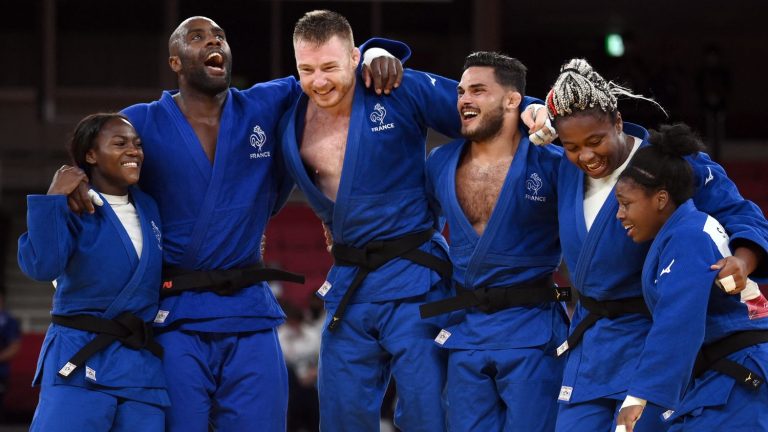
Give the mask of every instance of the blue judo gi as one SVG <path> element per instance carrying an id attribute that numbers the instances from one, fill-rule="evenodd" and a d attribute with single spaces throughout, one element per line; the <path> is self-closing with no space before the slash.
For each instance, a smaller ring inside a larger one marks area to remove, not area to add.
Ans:
<path id="1" fill-rule="evenodd" d="M 611 425 L 635 373 L 643 346 L 638 341 L 645 340 L 652 320 L 643 314 L 628 314 L 611 319 L 601 319 L 584 333 L 581 342 L 567 351 L 567 360 L 559 398 L 561 405 L 556 427 L 560 431 L 612 431 Z M 587 231 L 583 209 L 585 174 L 572 163 L 561 163 L 558 181 L 558 209 L 561 243 L 565 260 L 571 275 L 571 282 L 579 293 L 601 301 L 642 296 L 641 270 L 650 243 L 636 244 L 629 239 L 622 225 L 615 217 L 618 207 L 618 201 L 611 196 L 604 202 L 589 231 Z M 743 199 L 722 168 L 703 153 L 694 158 L 688 158 L 694 171 L 696 192 L 693 199 L 697 206 L 722 221 L 732 240 L 747 240 L 768 251 L 768 226 L 759 208 L 752 203 Z M 665 428 L 659 419 L 662 409 L 649 405 L 636 428 L 638 432 L 660 430 Z M 644 128 L 624 121 L 624 132 L 631 136 L 640 137 L 647 146 L 648 133 Z M 572 331 L 588 313 L 579 301 L 576 306 L 571 325 Z M 758 275 L 765 275 L 768 263 L 763 262 L 757 271 Z"/>
<path id="2" fill-rule="evenodd" d="M 446 394 L 448 427 L 453 431 L 551 431 L 554 427 L 557 410 L 557 397 L 562 377 L 564 359 L 555 357 L 555 347 L 567 336 L 568 320 L 561 302 L 550 302 L 526 306 L 515 306 L 489 314 L 473 308 L 455 312 L 450 318 L 451 324 L 444 329 L 435 341 L 449 351 Z M 456 196 L 456 171 L 462 155 L 469 144 L 464 140 L 457 140 L 434 150 L 427 161 L 427 190 L 442 211 L 450 228 L 450 257 L 453 264 L 453 281 L 467 289 L 505 287 L 533 281 L 552 274 L 561 261 L 557 216 L 557 175 L 563 152 L 558 146 L 534 146 L 524 134 L 520 142 L 485 231 L 479 236 L 467 219 Z"/>
<path id="3" fill-rule="evenodd" d="M 318 216 L 331 230 L 335 242 L 359 248 L 372 241 L 393 239 L 436 227 L 436 221 L 429 208 L 424 183 L 425 138 L 428 126 L 449 136 L 457 136 L 460 126 L 456 106 L 456 82 L 424 72 L 405 70 L 401 87 L 387 96 L 379 96 L 366 90 L 360 80 L 356 83 L 341 180 L 335 203 L 316 187 L 304 166 L 299 151 L 308 97 L 303 95 L 286 116 L 283 149 L 286 165 Z M 337 431 L 369 431 L 378 429 L 381 404 L 391 373 L 397 382 L 398 404 L 395 415 L 395 424 L 407 431 L 439 431 L 445 429 L 441 397 L 444 381 L 445 357 L 431 341 L 439 329 L 433 322 L 419 320 L 418 305 L 428 300 L 445 296 L 448 289 L 435 271 L 404 259 L 396 258 L 369 274 L 352 298 L 343 319 L 335 331 L 324 330 L 320 355 L 319 386 L 321 429 Z M 355 275 L 357 267 L 334 264 L 320 292 L 331 317 Z M 438 232 L 418 248 L 447 260 L 447 244 Z"/>
<path id="4" fill-rule="evenodd" d="M 277 124 L 281 115 L 301 90 L 295 79 L 290 77 L 256 85 L 244 91 L 230 88 L 222 111 L 214 163 L 208 160 L 192 128 L 174 101 L 171 92 L 164 92 L 160 100 L 127 108 L 123 110 L 142 138 L 145 156 L 140 183 L 143 189 L 157 200 L 166 229 L 164 234 L 165 265 L 190 270 L 206 270 L 240 268 L 256 264 L 261 260 L 260 243 L 269 217 L 278 210 L 287 197 L 293 184 L 280 171 L 277 150 Z M 275 329 L 285 318 L 266 281 L 225 296 L 210 292 L 186 292 L 163 299 L 155 322 L 158 339 L 165 348 L 164 362 L 172 403 L 167 419 L 169 431 L 208 432 L 209 415 L 218 430 L 284 431 L 287 406 L 287 373 Z"/>
<path id="5" fill-rule="evenodd" d="M 77 215 L 69 210 L 66 195 L 28 195 L 27 231 L 19 239 L 18 261 L 23 272 L 32 278 L 41 281 L 56 281 L 52 313 L 60 316 L 89 315 L 110 320 L 125 312 L 132 313 L 148 323 L 152 322 L 157 311 L 162 258 L 162 250 L 159 212 L 154 201 L 135 187 L 130 187 L 130 195 L 139 216 L 143 240 L 142 256 L 138 256 L 135 248 L 121 222 L 108 204 L 97 208 L 94 214 Z M 87 359 L 85 364 L 64 377 L 57 374 L 80 349 L 94 339 L 94 333 L 51 323 L 43 342 L 34 381 L 42 387 L 40 401 L 31 427 L 32 431 L 164 431 L 163 407 L 168 406 L 169 401 L 160 358 L 145 349 L 132 349 L 116 341 Z"/>
<path id="6" fill-rule="evenodd" d="M 711 263 L 731 254 L 728 248 L 729 238 L 722 226 L 712 217 L 697 210 L 690 200 L 678 207 L 662 228 L 651 245 L 642 271 L 643 295 L 653 317 L 653 322 L 628 393 L 670 410 L 664 416 L 672 425 L 670 430 L 705 431 L 768 431 L 768 417 L 764 414 L 768 403 L 768 388 L 764 385 L 758 389 L 748 388 L 734 378 L 714 370 L 709 370 L 692 381 L 691 374 L 699 348 L 739 331 L 768 330 L 768 302 L 762 294 L 747 301 L 736 295 L 727 294 L 713 283 L 719 270 L 710 270 Z M 768 374 L 768 343 L 760 343 L 729 354 L 728 358 L 765 378 Z"/>

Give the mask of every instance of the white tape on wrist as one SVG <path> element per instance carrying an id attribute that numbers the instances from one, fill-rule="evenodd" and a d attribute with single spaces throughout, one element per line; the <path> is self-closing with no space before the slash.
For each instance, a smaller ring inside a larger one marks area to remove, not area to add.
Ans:
<path id="1" fill-rule="evenodd" d="M 363 64 L 370 67 L 371 62 L 376 58 L 381 57 L 390 57 L 394 58 L 394 56 L 384 49 L 375 47 L 374 48 L 370 48 L 365 51 L 363 55 Z"/>
<path id="2" fill-rule="evenodd" d="M 736 289 L 736 285 L 735 280 L 732 275 L 730 275 L 726 277 L 718 280 L 718 281 L 720 285 L 726 293 L 730 293 Z"/>
<path id="3" fill-rule="evenodd" d="M 93 189 L 89 189 L 87 193 L 88 196 L 91 200 L 96 206 L 103 206 L 104 203 L 100 196 Z"/>

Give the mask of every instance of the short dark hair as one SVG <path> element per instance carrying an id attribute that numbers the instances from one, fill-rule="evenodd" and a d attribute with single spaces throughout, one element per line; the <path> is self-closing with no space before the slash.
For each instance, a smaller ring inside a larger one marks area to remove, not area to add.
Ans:
<path id="1" fill-rule="evenodd" d="M 662 189 L 668 191 L 672 202 L 678 206 L 693 196 L 694 188 L 694 181 L 692 168 L 684 156 L 695 154 L 705 149 L 699 137 L 686 124 L 678 123 L 671 125 L 662 125 L 658 131 L 651 130 L 649 139 L 650 145 L 639 149 L 635 154 L 624 171 L 619 175 L 619 180 L 630 179 L 650 193 Z"/>
<path id="2" fill-rule="evenodd" d="M 467 56 L 462 70 L 465 71 L 471 67 L 489 67 L 493 68 L 496 81 L 504 87 L 513 88 L 524 96 L 525 94 L 527 68 L 519 60 L 497 52 L 478 51 Z"/>
<path id="3" fill-rule="evenodd" d="M 351 26 L 346 18 L 340 14 L 329 10 L 314 10 L 307 13 L 298 20 L 294 28 L 293 37 L 294 43 L 300 40 L 302 40 L 320 45 L 328 41 L 334 36 L 338 36 L 342 39 L 347 40 L 354 46 L 354 39 Z"/>
<path id="4" fill-rule="evenodd" d="M 90 176 L 91 166 L 86 161 L 86 153 L 94 147 L 96 137 L 106 123 L 114 119 L 121 119 L 130 123 L 127 117 L 119 113 L 96 113 L 87 116 L 80 121 L 75 128 L 72 137 L 67 146 L 67 150 L 73 165 L 80 167 L 86 174 Z"/>

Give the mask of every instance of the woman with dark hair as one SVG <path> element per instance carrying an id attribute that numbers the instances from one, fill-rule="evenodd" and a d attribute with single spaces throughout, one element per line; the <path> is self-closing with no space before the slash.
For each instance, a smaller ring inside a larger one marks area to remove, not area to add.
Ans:
<path id="1" fill-rule="evenodd" d="M 546 107 L 570 164 L 560 164 L 558 178 L 558 217 L 563 255 L 571 275 L 571 282 L 580 295 L 573 314 L 569 338 L 558 349 L 558 355 L 568 355 L 559 399 L 561 403 L 556 426 L 557 431 L 610 431 L 621 406 L 645 404 L 627 396 L 627 390 L 634 382 L 643 344 L 651 325 L 651 318 L 642 297 L 641 277 L 642 265 L 649 247 L 648 243 L 633 243 L 615 217 L 618 205 L 611 195 L 619 175 L 637 149 L 648 145 L 648 133 L 644 128 L 624 121 L 617 107 L 617 97 L 643 98 L 603 78 L 584 59 L 574 59 L 566 63 L 546 99 Z M 742 197 L 723 169 L 701 152 L 696 158 L 689 158 L 695 179 L 693 200 L 699 208 L 717 218 L 729 233 L 732 255 L 712 262 L 713 268 L 719 270 L 718 278 L 730 288 L 743 289 L 750 274 L 768 276 L 768 224 L 759 208 Z M 636 431 L 660 431 L 666 428 L 661 418 L 662 408 L 648 405 Z"/>
<path id="2" fill-rule="evenodd" d="M 650 146 L 639 149 L 619 178 L 614 191 L 619 205 L 616 216 L 634 242 L 641 243 L 653 240 L 642 271 L 643 296 L 652 316 L 652 323 L 633 379 L 629 386 L 628 395 L 671 410 L 665 416 L 671 425 L 670 430 L 718 431 L 723 430 L 768 431 L 768 417 L 760 414 L 768 404 L 768 389 L 762 385 L 768 371 L 768 302 L 754 282 L 748 281 L 746 289 L 738 297 L 724 292 L 722 284 L 716 284 L 717 270 L 710 267 L 711 263 L 730 255 L 728 234 L 712 216 L 698 210 L 692 200 L 694 185 L 691 166 L 683 156 L 694 156 L 704 147 L 687 126 L 680 124 L 661 128 L 660 132 L 650 132 Z M 622 407 L 616 423 L 630 432 L 643 410 L 642 404 Z"/>
<path id="3" fill-rule="evenodd" d="M 85 118 L 77 125 L 68 149 L 75 166 L 63 165 L 55 174 L 47 195 L 28 195 L 27 231 L 19 240 L 19 264 L 23 272 L 35 280 L 54 282 L 52 321 L 42 347 L 34 383 L 41 385 L 40 399 L 31 427 L 31 431 L 164 431 L 164 407 L 169 404 L 161 362 L 162 349 L 153 339 L 151 325 L 158 308 L 162 254 L 159 212 L 154 201 L 134 186 L 139 178 L 143 157 L 141 142 L 130 122 L 121 114 L 94 114 Z M 90 183 L 98 199 L 106 203 L 90 214 L 77 215 L 68 209 L 67 196 L 82 182 Z"/>

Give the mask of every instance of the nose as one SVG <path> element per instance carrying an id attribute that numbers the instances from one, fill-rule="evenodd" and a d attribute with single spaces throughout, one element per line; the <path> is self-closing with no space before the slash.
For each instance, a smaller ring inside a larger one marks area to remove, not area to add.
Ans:
<path id="1" fill-rule="evenodd" d="M 215 34 L 210 34 L 207 36 L 206 45 L 222 46 L 221 45 L 222 43 L 220 38 Z"/>
<path id="2" fill-rule="evenodd" d="M 594 153 L 588 149 L 584 147 L 579 153 L 579 161 L 584 162 L 582 163 L 587 163 L 593 160 L 594 158 Z"/>
<path id="3" fill-rule="evenodd" d="M 616 214 L 616 218 L 619 220 L 623 220 L 625 217 L 625 213 L 623 208 L 624 207 L 620 205 L 618 209 Z"/>

